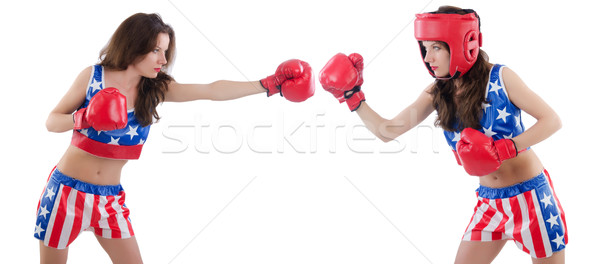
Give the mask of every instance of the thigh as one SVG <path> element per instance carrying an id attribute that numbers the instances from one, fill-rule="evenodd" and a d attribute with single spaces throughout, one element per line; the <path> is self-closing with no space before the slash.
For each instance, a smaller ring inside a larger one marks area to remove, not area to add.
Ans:
<path id="1" fill-rule="evenodd" d="M 50 264 L 66 263 L 67 262 L 68 252 L 68 248 L 62 249 L 58 249 L 49 247 L 44 245 L 43 241 L 39 241 L 40 247 L 40 263 L 43 264 L 47 263 Z"/>
<path id="2" fill-rule="evenodd" d="M 455 264 L 463 263 L 476 264 L 487 264 L 491 263 L 493 259 L 497 256 L 505 244 L 507 240 L 498 240 L 494 241 L 461 241 L 455 260 Z"/>
<path id="3" fill-rule="evenodd" d="M 97 239 L 103 248 L 107 253 L 111 259 L 114 264 L 125 263 L 142 263 L 142 260 L 138 245 L 135 237 L 132 237 L 124 239 L 110 239 L 95 235 Z"/>
<path id="4" fill-rule="evenodd" d="M 535 264 L 564 264 L 565 262 L 565 251 L 564 249 L 558 252 L 554 252 L 551 257 L 547 258 L 543 258 L 535 259 L 537 258 L 532 258 L 532 263 Z"/>

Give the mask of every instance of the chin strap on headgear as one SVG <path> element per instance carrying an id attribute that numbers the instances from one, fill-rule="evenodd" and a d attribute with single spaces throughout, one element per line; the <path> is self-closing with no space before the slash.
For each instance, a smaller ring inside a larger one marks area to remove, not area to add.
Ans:
<path id="1" fill-rule="evenodd" d="M 428 63 L 424 62 L 431 75 L 439 79 L 454 79 L 462 76 L 472 67 L 476 60 L 479 53 L 479 48 L 482 44 L 482 37 L 480 31 L 480 24 L 479 17 L 475 11 L 471 9 L 462 9 L 457 11 L 447 12 L 435 12 L 416 14 L 416 19 L 414 23 L 414 29 L 415 37 L 419 43 L 422 57 L 425 59 L 426 52 L 424 47 L 420 43 L 422 41 L 438 41 L 445 42 L 449 47 L 450 51 L 450 61 L 449 76 L 444 77 L 436 76 Z"/>

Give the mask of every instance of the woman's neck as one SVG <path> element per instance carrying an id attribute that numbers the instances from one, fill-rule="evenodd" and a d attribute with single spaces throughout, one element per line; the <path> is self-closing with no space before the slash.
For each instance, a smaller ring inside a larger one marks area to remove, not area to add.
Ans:
<path id="1" fill-rule="evenodd" d="M 139 74 L 130 66 L 126 70 L 116 71 L 109 71 L 111 76 L 111 80 L 112 86 L 115 86 L 122 90 L 128 91 L 126 90 L 136 89 L 141 79 L 141 75 Z"/>

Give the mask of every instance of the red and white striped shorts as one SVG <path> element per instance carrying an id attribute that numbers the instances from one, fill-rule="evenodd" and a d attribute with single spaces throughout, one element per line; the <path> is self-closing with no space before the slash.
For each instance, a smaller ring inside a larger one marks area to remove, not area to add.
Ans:
<path id="1" fill-rule="evenodd" d="M 93 231 L 98 236 L 106 238 L 131 238 L 134 234 L 129 217 L 129 210 L 125 205 L 125 193 L 120 185 L 95 185 L 83 182 L 65 175 L 55 168 L 49 178 L 38 204 L 36 225 L 34 237 L 43 241 L 46 246 L 59 249 L 67 248 L 83 230 Z"/>
<path id="2" fill-rule="evenodd" d="M 568 242 L 568 238 L 564 212 L 554 192 L 553 184 L 546 170 L 539 175 L 522 183 L 504 188 L 492 188 L 481 186 L 477 189 L 478 197 L 478 202 L 473 216 L 462 239 L 468 241 L 490 241 L 512 239 L 520 249 L 536 258 L 543 258 L 550 257 L 553 253 L 564 249 Z"/>

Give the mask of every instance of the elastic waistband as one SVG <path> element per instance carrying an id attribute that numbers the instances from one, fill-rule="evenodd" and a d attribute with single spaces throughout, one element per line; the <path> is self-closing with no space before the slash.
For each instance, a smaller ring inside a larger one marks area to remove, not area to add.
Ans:
<path id="1" fill-rule="evenodd" d="M 502 188 L 492 188 L 484 186 L 480 186 L 477 190 L 479 197 L 491 199 L 499 199 L 512 197 L 526 192 L 534 189 L 542 185 L 547 183 L 546 175 L 544 171 L 537 176 L 527 181 L 510 186 Z"/>
<path id="2" fill-rule="evenodd" d="M 106 196 L 111 196 L 118 195 L 123 189 L 121 185 L 97 185 L 81 181 L 70 177 L 64 174 L 56 168 L 53 171 L 49 180 L 54 182 L 58 184 L 62 184 L 70 187 L 79 191 L 92 194 Z"/>

